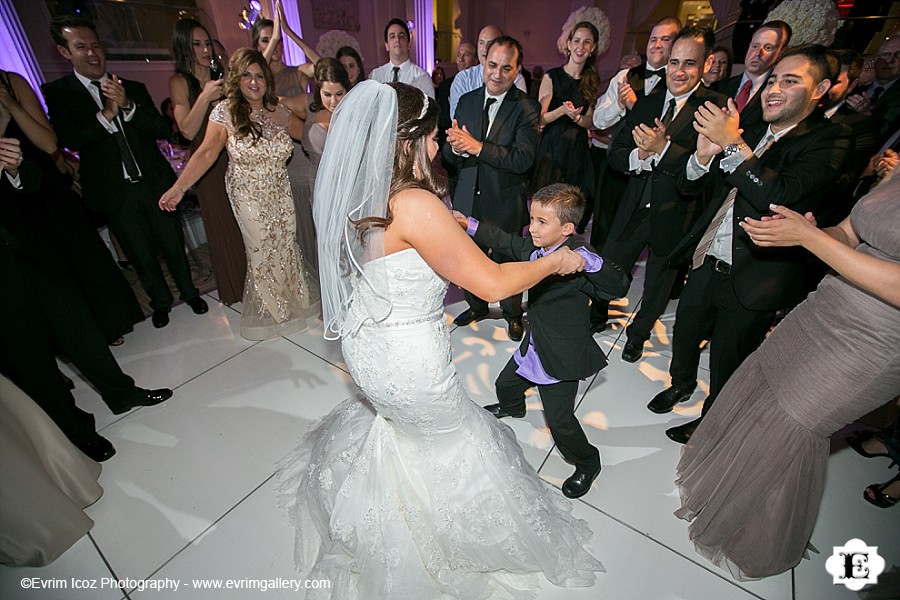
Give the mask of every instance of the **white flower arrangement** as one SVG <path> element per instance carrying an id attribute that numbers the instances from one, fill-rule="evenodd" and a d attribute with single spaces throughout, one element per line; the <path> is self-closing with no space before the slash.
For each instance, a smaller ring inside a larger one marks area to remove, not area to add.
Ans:
<path id="1" fill-rule="evenodd" d="M 567 44 L 570 33 L 576 24 L 583 21 L 587 21 L 593 24 L 598 30 L 598 38 L 596 42 L 598 56 L 608 49 L 610 42 L 610 20 L 600 8 L 583 6 L 570 14 L 561 31 L 561 34 L 557 42 L 558 51 L 565 56 L 567 53 Z"/>
<path id="2" fill-rule="evenodd" d="M 839 13 L 835 0 L 786 0 L 768 12 L 767 20 L 781 20 L 789 24 L 792 29 L 792 35 L 789 46 L 796 46 L 804 44 L 819 44 L 827 46 L 833 42 L 838 23 Z"/>
<path id="3" fill-rule="evenodd" d="M 349 46 L 355 49 L 361 59 L 365 60 L 362 55 L 358 41 L 352 36 L 341 30 L 331 30 L 321 35 L 316 46 L 316 51 L 323 57 L 328 57 L 335 58 L 338 50 L 344 46 Z"/>

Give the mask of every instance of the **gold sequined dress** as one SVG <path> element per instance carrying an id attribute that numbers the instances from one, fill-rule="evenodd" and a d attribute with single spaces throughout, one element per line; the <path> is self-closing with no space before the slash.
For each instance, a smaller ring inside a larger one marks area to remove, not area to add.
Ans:
<path id="1" fill-rule="evenodd" d="M 293 150 L 292 141 L 287 132 L 290 111 L 278 104 L 273 110 L 258 110 L 251 113 L 251 120 L 262 125 L 262 137 L 254 141 L 251 136 L 236 137 L 226 102 L 221 102 L 211 113 L 210 120 L 223 125 L 228 132 L 227 150 L 230 159 L 225 181 L 229 199 L 244 240 L 248 266 L 242 306 L 241 335 L 249 340 L 261 340 L 293 333 L 306 328 L 308 318 L 319 313 L 319 291 L 308 265 L 302 256 L 296 238 L 296 222 L 290 184 L 285 165 Z"/>

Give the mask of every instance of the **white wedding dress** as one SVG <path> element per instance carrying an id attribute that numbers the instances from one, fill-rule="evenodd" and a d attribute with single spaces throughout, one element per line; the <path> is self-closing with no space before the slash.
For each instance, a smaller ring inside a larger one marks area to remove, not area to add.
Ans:
<path id="1" fill-rule="evenodd" d="M 453 363 L 442 305 L 447 285 L 412 248 L 374 260 L 362 269 L 386 260 L 392 306 L 389 318 L 379 323 L 369 321 L 343 339 L 343 353 L 351 374 L 364 395 L 344 401 L 311 429 L 299 447 L 279 464 L 279 501 L 296 530 L 295 563 L 306 578 L 331 580 L 330 590 L 308 590 L 307 598 L 343 600 L 533 598 L 540 585 L 536 572 L 542 572 L 555 585 L 591 586 L 602 566 L 586 549 L 591 532 L 584 521 L 573 518 L 569 501 L 556 489 L 541 480 L 525 459 L 512 430 L 475 404 L 466 396 Z M 354 285 L 349 319 L 365 319 L 367 285 Z"/>

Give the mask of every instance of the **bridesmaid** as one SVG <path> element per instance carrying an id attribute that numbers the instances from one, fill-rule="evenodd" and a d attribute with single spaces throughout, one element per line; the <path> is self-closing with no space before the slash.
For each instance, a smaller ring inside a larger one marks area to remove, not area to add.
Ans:
<path id="1" fill-rule="evenodd" d="M 336 52 L 336 57 L 344 67 L 348 75 L 351 87 L 366 79 L 363 61 L 357 50 L 351 46 L 343 46 Z"/>
<path id="2" fill-rule="evenodd" d="M 255 22 L 252 31 L 252 47 L 259 51 L 266 59 L 273 74 L 275 83 L 274 90 L 276 96 L 283 97 L 291 97 L 306 93 L 309 81 L 313 76 L 313 69 L 320 57 L 316 51 L 299 37 L 290 27 L 285 18 L 280 0 L 276 4 L 275 21 L 267 19 L 260 19 Z M 299 46 L 306 56 L 308 62 L 302 65 L 294 66 L 286 65 L 283 61 L 282 27 L 295 43 Z M 301 119 L 305 119 L 305 115 L 298 115 Z"/>
<path id="3" fill-rule="evenodd" d="M 173 38 L 176 72 L 169 78 L 169 90 L 174 108 L 174 117 L 182 135 L 191 141 L 191 153 L 195 153 L 205 138 L 209 114 L 222 96 L 224 71 L 214 56 L 211 39 L 206 29 L 195 19 L 181 19 L 176 23 Z M 227 198 L 224 180 L 228 162 L 226 153 L 221 153 L 211 169 L 196 183 L 195 190 L 198 197 L 207 235 L 211 265 L 216 280 L 220 301 L 228 306 L 242 299 L 246 275 L 246 261 L 242 238 Z"/>

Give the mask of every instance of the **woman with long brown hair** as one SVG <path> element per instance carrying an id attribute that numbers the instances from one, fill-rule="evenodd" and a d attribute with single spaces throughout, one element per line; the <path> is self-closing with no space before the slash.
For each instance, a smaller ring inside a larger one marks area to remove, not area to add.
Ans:
<path id="1" fill-rule="evenodd" d="M 300 138 L 302 124 L 275 96 L 272 74 L 262 55 L 253 49 L 241 48 L 231 59 L 224 87 L 225 100 L 216 106 L 210 116 L 206 137 L 173 187 L 162 196 L 158 204 L 165 210 L 174 210 L 187 188 L 194 184 L 213 163 L 223 148 L 227 148 L 230 160 L 225 180 L 231 206 L 243 236 L 247 256 L 248 270 L 242 305 L 241 336 L 253 340 L 266 339 L 300 331 L 306 327 L 306 319 L 318 313 L 318 289 L 301 254 L 296 240 L 294 207 L 285 164 L 293 149 L 291 137 Z"/>
<path id="2" fill-rule="evenodd" d="M 215 55 L 210 35 L 200 22 L 193 19 L 181 19 L 176 23 L 173 35 L 173 47 L 176 71 L 169 79 L 169 91 L 174 111 L 175 121 L 182 135 L 191 141 L 191 153 L 196 152 L 204 140 L 210 113 L 223 96 L 224 70 Z M 195 183 L 195 191 L 199 201 L 208 242 L 210 262 L 216 281 L 220 301 L 228 305 L 241 301 L 246 275 L 246 261 L 241 234 L 228 201 L 224 181 L 228 161 L 225 153 L 220 153 L 212 167 Z"/>
<path id="3" fill-rule="evenodd" d="M 300 446 L 280 463 L 278 497 L 297 533 L 296 563 L 307 579 L 328 579 L 335 584 L 318 598 L 453 598 L 524 597 L 539 587 L 536 572 L 563 586 L 590 586 L 602 567 L 585 547 L 591 534 L 587 524 L 571 516 L 571 505 L 558 491 L 541 480 L 527 462 L 512 430 L 468 399 L 452 360 L 443 304 L 449 280 L 493 301 L 522 291 L 548 275 L 572 273 L 582 267 L 582 259 L 566 247 L 530 262 L 494 263 L 466 235 L 440 200 L 445 191 L 431 168 L 437 149 L 437 103 L 418 89 L 402 83 L 383 84 L 369 80 L 356 85 L 336 110 L 320 168 L 315 209 L 318 230 L 326 339 L 340 338 L 348 370 L 364 395 L 345 400 L 311 430 Z"/>
<path id="4" fill-rule="evenodd" d="M 593 107 L 599 90 L 599 77 L 596 66 L 598 30 L 591 22 L 581 21 L 574 26 L 568 37 L 566 48 L 568 60 L 564 66 L 550 69 L 542 79 L 538 97 L 541 107 L 541 118 L 542 134 L 536 154 L 531 187 L 533 191 L 553 183 L 567 183 L 579 186 L 590 206 L 594 194 L 595 180 L 587 132 L 592 126 Z"/>

